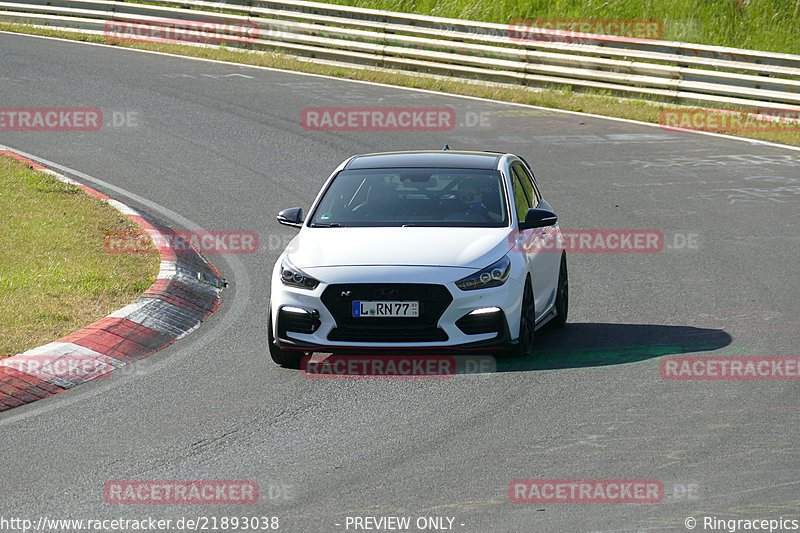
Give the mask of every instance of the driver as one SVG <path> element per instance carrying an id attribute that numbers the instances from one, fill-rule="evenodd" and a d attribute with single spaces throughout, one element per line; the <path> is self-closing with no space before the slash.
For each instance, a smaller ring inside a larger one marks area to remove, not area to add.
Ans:
<path id="1" fill-rule="evenodd" d="M 481 183 L 475 178 L 468 178 L 463 180 L 458 189 L 458 196 L 459 200 L 466 209 L 467 214 L 475 213 L 489 220 L 498 221 L 503 218 L 498 215 L 490 211 L 483 201 L 483 192 L 481 188 Z"/>

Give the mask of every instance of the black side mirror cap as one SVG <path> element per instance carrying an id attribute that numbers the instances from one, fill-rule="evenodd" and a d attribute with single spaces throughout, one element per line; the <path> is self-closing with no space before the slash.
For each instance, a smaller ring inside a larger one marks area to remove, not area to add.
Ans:
<path id="1" fill-rule="evenodd" d="M 526 213 L 525 220 L 520 223 L 519 228 L 521 230 L 551 226 L 557 223 L 558 219 L 555 213 L 547 209 L 537 208 L 530 208 Z"/>
<path id="2" fill-rule="evenodd" d="M 300 228 L 302 225 L 303 219 L 302 221 L 303 210 L 300 206 L 281 210 L 277 215 L 277 219 L 280 224 L 286 225 L 291 227 Z"/>

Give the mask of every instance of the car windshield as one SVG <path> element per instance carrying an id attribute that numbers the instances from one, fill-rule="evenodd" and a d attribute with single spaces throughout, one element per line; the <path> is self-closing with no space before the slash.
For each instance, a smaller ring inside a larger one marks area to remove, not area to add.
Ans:
<path id="1" fill-rule="evenodd" d="M 389 227 L 412 226 L 451 227 L 503 227 L 508 225 L 506 198 L 499 170 L 487 170 L 426 168 L 406 168 L 402 169 L 380 169 L 346 170 L 339 173 L 326 191 L 311 219 L 311 227 Z"/>

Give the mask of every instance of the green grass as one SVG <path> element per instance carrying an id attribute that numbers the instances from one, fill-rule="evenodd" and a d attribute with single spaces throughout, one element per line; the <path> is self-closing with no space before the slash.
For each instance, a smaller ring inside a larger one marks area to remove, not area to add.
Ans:
<path id="1" fill-rule="evenodd" d="M 800 27 L 800 0 L 524 0 L 332 0 L 327 3 L 506 24 L 515 19 L 528 18 L 603 19 L 615 18 L 658 19 L 663 22 L 663 39 L 713 45 L 786 53 L 800 54 L 800 39 L 797 34 Z"/>
<path id="2" fill-rule="evenodd" d="M 32 169 L 26 164 L 5 155 L 0 155 L 0 278 L 0 357 L 12 355 L 55 340 L 81 328 L 132 302 L 152 284 L 157 276 L 160 258 L 154 249 L 152 254 L 111 254 L 104 251 L 104 233 L 111 231 L 139 231 L 139 227 L 111 206 L 71 185 L 64 183 L 52 176 Z"/>

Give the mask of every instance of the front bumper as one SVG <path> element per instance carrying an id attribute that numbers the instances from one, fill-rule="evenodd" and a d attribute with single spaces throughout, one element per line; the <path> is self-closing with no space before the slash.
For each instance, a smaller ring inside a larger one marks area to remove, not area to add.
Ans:
<path id="1" fill-rule="evenodd" d="M 448 267 L 348 267 L 326 268 L 325 272 L 306 271 L 310 275 L 327 280 L 312 290 L 302 289 L 283 285 L 278 274 L 280 260 L 273 274 L 271 303 L 272 329 L 279 348 L 337 353 L 362 353 L 369 350 L 384 353 L 419 353 L 490 352 L 506 349 L 515 343 L 518 333 L 522 287 L 513 272 L 506 283 L 499 287 L 469 291 L 460 290 L 453 282 L 471 273 L 471 269 Z M 421 300 L 421 319 L 355 318 L 347 315 L 353 299 Z M 482 332 L 481 317 L 465 320 L 465 316 L 477 309 L 497 308 L 496 325 L 491 332 Z M 287 326 L 287 307 L 296 315 L 307 313 L 300 326 Z M 381 289 L 393 296 L 382 298 L 369 291 Z"/>

